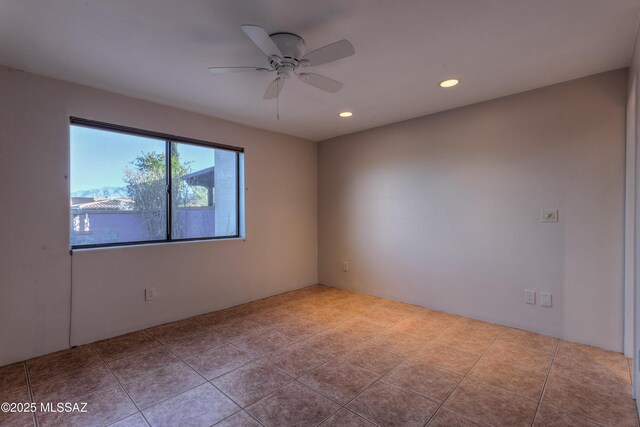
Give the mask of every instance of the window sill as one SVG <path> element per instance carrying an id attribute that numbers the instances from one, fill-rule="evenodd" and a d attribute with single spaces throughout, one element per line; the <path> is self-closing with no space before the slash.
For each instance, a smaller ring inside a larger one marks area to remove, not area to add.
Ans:
<path id="1" fill-rule="evenodd" d="M 72 248 L 70 252 L 80 252 L 100 250 L 119 249 L 132 249 L 144 247 L 150 247 L 185 244 L 199 244 L 217 242 L 246 241 L 246 236 L 239 236 L 241 237 L 218 238 L 186 240 L 182 241 L 176 241 L 156 242 L 144 243 L 126 244 L 105 246 Z"/>

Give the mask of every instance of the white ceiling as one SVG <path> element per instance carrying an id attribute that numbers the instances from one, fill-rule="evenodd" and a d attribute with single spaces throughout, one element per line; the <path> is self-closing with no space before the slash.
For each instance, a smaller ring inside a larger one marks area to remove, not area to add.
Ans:
<path id="1" fill-rule="evenodd" d="M 245 124 L 315 140 L 324 139 L 629 65 L 640 7 L 638 0 L 225 0 L 0 0 L 0 64 L 187 109 Z M 310 50 L 344 38 L 352 41 L 356 55 L 312 70 L 346 83 L 336 95 L 325 93 L 296 80 L 289 81 L 280 98 L 280 120 L 276 121 L 276 102 L 261 100 L 272 74 L 211 75 L 207 66 L 264 65 L 263 56 L 239 28 L 246 23 L 261 25 L 269 32 L 292 32 L 304 37 Z M 439 89 L 437 82 L 453 75 L 463 81 L 456 89 Z M 346 109 L 355 112 L 351 119 L 339 119 L 336 114 Z"/>

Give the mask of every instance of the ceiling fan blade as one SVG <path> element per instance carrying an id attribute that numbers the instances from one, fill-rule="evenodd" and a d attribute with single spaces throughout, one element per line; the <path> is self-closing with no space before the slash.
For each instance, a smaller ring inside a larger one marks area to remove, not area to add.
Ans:
<path id="1" fill-rule="evenodd" d="M 306 54 L 302 59 L 309 61 L 309 66 L 315 66 L 324 64 L 338 60 L 355 54 L 354 46 L 347 40 L 342 40 L 337 42 L 336 42 L 320 48 Z"/>
<path id="2" fill-rule="evenodd" d="M 270 70 L 266 68 L 258 67 L 249 67 L 242 66 L 240 67 L 208 67 L 209 72 L 216 74 L 238 73 L 239 72 L 264 71 L 273 71 L 275 70 Z"/>
<path id="3" fill-rule="evenodd" d="M 278 77 L 270 83 L 263 97 L 265 100 L 269 99 L 273 99 L 277 97 L 282 90 L 285 82 L 285 79 Z"/>
<path id="4" fill-rule="evenodd" d="M 301 73 L 297 76 L 304 82 L 319 89 L 332 93 L 336 93 L 343 87 L 343 83 L 321 75 L 314 73 Z"/>
<path id="5" fill-rule="evenodd" d="M 255 25 L 242 25 L 241 28 L 245 33 L 258 47 L 267 57 L 271 58 L 272 56 L 276 56 L 282 59 L 283 55 L 277 46 L 269 36 L 269 35 L 262 27 Z"/>

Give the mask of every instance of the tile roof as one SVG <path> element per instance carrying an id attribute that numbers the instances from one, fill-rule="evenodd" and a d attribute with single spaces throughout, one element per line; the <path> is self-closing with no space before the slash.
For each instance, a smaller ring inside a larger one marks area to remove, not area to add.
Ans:
<path id="1" fill-rule="evenodd" d="M 134 202 L 132 199 L 124 198 L 115 198 L 111 199 L 107 198 L 71 198 L 71 208 L 79 210 L 129 210 Z"/>

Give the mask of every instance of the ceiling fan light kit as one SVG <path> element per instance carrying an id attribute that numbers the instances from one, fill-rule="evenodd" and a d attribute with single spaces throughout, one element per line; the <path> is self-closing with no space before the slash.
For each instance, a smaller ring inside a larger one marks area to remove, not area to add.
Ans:
<path id="1" fill-rule="evenodd" d="M 346 40 L 341 40 L 307 53 L 304 39 L 296 34 L 281 32 L 269 35 L 262 27 L 255 25 L 241 25 L 242 30 L 266 56 L 269 63 L 269 68 L 244 66 L 238 67 L 210 67 L 209 71 L 215 74 L 220 74 L 244 72 L 276 73 L 276 78 L 269 84 L 262 99 L 273 99 L 278 97 L 284 86 L 285 81 L 294 76 L 305 83 L 329 93 L 336 93 L 343 87 L 343 83 L 319 74 L 308 72 L 299 72 L 298 69 L 321 65 L 354 55 L 355 51 L 350 42 Z"/>

